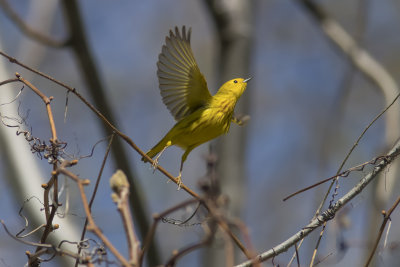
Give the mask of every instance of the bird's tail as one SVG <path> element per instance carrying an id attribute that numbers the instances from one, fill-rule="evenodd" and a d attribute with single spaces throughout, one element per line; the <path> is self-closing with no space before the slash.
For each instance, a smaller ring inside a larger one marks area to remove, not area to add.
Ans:
<path id="1" fill-rule="evenodd" d="M 156 155 L 162 151 L 167 145 L 168 142 L 167 137 L 166 135 L 161 141 L 157 143 L 154 147 L 147 152 L 146 153 L 147 156 L 153 159 Z M 145 162 L 148 162 L 148 160 L 144 157 L 143 156 L 141 160 Z"/>

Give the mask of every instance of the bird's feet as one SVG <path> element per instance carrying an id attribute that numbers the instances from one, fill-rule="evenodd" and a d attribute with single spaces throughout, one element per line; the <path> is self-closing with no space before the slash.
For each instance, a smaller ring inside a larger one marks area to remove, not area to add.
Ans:
<path id="1" fill-rule="evenodd" d="M 153 170 L 153 174 L 155 172 L 159 164 L 158 161 L 159 156 L 157 156 L 153 161 L 152 166 Z"/>
<path id="2" fill-rule="evenodd" d="M 181 171 L 178 176 L 176 178 L 177 181 L 176 182 L 178 186 L 177 190 L 180 190 L 182 183 L 183 185 L 181 177 L 182 176 L 181 173 Z"/>
<path id="3" fill-rule="evenodd" d="M 240 126 L 242 126 L 246 125 L 249 120 L 250 120 L 250 116 L 249 115 L 237 114 L 239 115 L 235 115 L 232 117 L 232 121 Z"/>
<path id="4" fill-rule="evenodd" d="M 153 169 L 153 174 L 157 168 L 159 164 L 158 165 L 158 160 L 163 153 L 166 149 L 167 148 L 172 145 L 172 142 L 170 141 L 168 141 L 165 147 L 161 150 L 153 161 L 152 165 Z"/>

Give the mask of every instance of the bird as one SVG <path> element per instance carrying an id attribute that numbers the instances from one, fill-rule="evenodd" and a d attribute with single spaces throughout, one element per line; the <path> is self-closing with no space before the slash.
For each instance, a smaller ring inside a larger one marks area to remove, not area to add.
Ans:
<path id="1" fill-rule="evenodd" d="M 194 148 L 219 136 L 228 133 L 232 121 L 239 125 L 243 125 L 248 118 L 242 119 L 234 115 L 234 111 L 236 104 L 240 97 L 246 89 L 248 81 L 252 78 L 235 78 L 225 82 L 213 96 L 210 93 L 204 76 L 200 71 L 193 54 L 190 43 L 191 35 L 191 28 L 186 32 L 186 26 L 182 26 L 182 31 L 180 32 L 178 27 L 175 27 L 175 32 L 170 30 L 158 58 L 157 67 L 157 73 L 160 92 L 163 102 L 177 122 L 157 144 L 145 154 L 153 160 L 153 167 L 156 169 L 160 157 L 167 148 L 174 145 L 179 147 L 184 150 L 181 160 L 179 174 L 176 178 L 179 190 L 182 184 L 182 175 L 183 165 L 189 154 Z M 142 161 L 147 162 L 147 159 L 143 156 Z"/>

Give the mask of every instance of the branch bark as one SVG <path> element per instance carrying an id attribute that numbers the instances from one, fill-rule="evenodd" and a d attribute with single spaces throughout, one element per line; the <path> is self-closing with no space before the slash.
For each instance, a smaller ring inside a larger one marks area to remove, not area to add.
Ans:
<path id="1" fill-rule="evenodd" d="M 356 196 L 362 192 L 364 188 L 392 163 L 400 154 L 400 142 L 399 140 L 386 156 L 386 159 L 381 161 L 374 169 L 362 178 L 359 183 L 348 192 L 328 209 L 323 212 L 295 234 L 285 241 L 271 249 L 260 254 L 252 260 L 251 260 L 235 266 L 237 267 L 250 267 L 253 263 L 265 261 L 278 255 L 286 251 L 308 235 L 326 222 L 334 218 L 337 212 Z"/>

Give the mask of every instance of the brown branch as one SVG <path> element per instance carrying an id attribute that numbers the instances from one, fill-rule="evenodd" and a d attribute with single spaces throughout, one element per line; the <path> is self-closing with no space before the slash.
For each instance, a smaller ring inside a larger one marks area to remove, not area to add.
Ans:
<path id="1" fill-rule="evenodd" d="M 50 233 L 54 230 L 53 225 L 53 221 L 57 211 L 58 207 L 58 187 L 56 183 L 57 180 L 58 182 L 58 174 L 52 172 L 52 176 L 49 182 L 50 186 L 45 187 L 44 194 L 44 201 L 46 221 L 46 225 L 44 231 L 40 240 L 40 243 L 45 243 Z M 39 258 L 37 257 L 31 256 L 33 257 L 29 257 L 29 266 L 39 266 Z M 49 203 L 49 193 L 51 188 L 53 188 L 54 192 L 54 199 L 51 206 L 51 211 L 49 211 L 50 204 Z M 57 169 L 57 162 L 53 162 L 53 169 Z M 38 247 L 36 249 L 36 254 L 42 248 Z"/>
<path id="2" fill-rule="evenodd" d="M 87 36 L 79 7 L 79 1 L 73 0 L 63 0 L 61 2 L 63 9 L 66 23 L 69 29 L 70 37 L 70 46 L 80 67 L 82 74 L 84 80 L 96 106 L 101 107 L 102 113 L 106 115 L 111 124 L 116 125 L 116 121 L 113 109 L 110 105 L 107 97 L 105 93 L 106 91 L 100 78 L 101 77 L 91 49 L 88 43 Z M 136 175 L 133 169 L 133 165 L 130 161 L 122 141 L 117 138 L 112 145 L 112 158 L 117 168 L 125 171 L 131 185 L 130 200 L 130 206 L 137 222 L 138 227 L 141 233 L 144 237 L 148 230 L 149 225 L 146 207 L 146 203 L 139 183 L 137 179 L 135 179 Z M 154 245 L 151 249 L 151 257 L 148 258 L 150 265 L 154 265 L 158 264 L 159 251 Z M 100 125 L 108 136 L 114 130 L 103 123 Z"/>
<path id="3" fill-rule="evenodd" d="M 111 144 L 113 140 L 114 136 L 114 133 L 111 137 L 107 147 L 107 149 L 103 159 L 99 173 L 97 177 L 95 185 L 89 202 L 89 209 L 91 210 L 93 203 L 97 193 L 97 191 L 105 165 L 107 159 L 111 148 Z M 85 217 L 85 221 L 80 240 L 83 241 L 85 237 L 88 221 L 87 217 L 86 219 Z M 75 263 L 75 266 L 78 266 L 79 263 L 78 258 Z M 80 246 L 78 249 L 78 253 L 79 255 L 82 249 Z"/>
<path id="4" fill-rule="evenodd" d="M 72 93 L 88 107 L 93 112 L 113 131 L 120 137 L 130 146 L 143 157 L 151 164 L 155 162 L 150 158 L 126 135 L 120 131 L 99 111 L 82 96 L 78 93 L 76 89 L 65 84 L 48 75 L 34 69 L 5 54 L 4 52 L 0 51 L 0 55 L 4 56 L 11 62 L 21 66 L 22 67 L 29 70 L 34 73 L 43 77 L 63 87 Z M 168 178 L 175 183 L 178 184 L 178 180 L 174 176 L 164 169 L 160 164 L 155 167 Z M 195 198 L 200 199 L 200 196 L 185 185 L 183 183 L 180 187 L 184 190 L 189 194 Z"/>
<path id="5" fill-rule="evenodd" d="M 207 200 L 201 200 L 198 204 L 204 206 L 210 214 L 209 222 L 207 226 L 208 231 L 205 237 L 199 242 L 177 251 L 173 251 L 172 257 L 167 261 L 166 266 L 173 266 L 179 258 L 196 249 L 208 245 L 212 241 L 218 226 L 220 227 L 225 238 L 230 238 L 229 242 L 233 241 L 236 245 L 244 254 L 249 260 L 256 255 L 247 249 L 246 248 L 231 230 L 229 224 L 234 224 L 240 229 L 248 242 L 247 242 L 252 249 L 247 231 L 241 222 L 232 222 L 227 220 L 222 214 L 216 203 L 217 199 L 212 197 L 208 196 Z M 146 238 L 144 247 L 143 248 L 143 252 L 144 252 L 148 244 L 152 239 L 159 221 L 169 214 L 186 206 L 194 203 L 193 200 L 188 200 L 167 210 L 160 214 L 154 215 L 154 222 L 152 226 L 151 231 Z M 255 266 L 260 266 L 256 262 Z"/>
<path id="6" fill-rule="evenodd" d="M 167 267 L 172 267 L 176 265 L 176 261 L 180 258 L 189 253 L 206 245 L 209 243 L 212 237 L 210 234 L 207 238 L 199 242 L 192 245 L 187 246 L 186 248 L 182 249 L 179 251 L 173 251 L 173 255 L 172 256 L 167 262 L 165 265 Z"/>
<path id="7" fill-rule="evenodd" d="M 14 82 L 18 82 L 20 80 L 17 78 L 12 78 L 14 79 L 9 79 L 2 82 L 0 82 L 0 86 L 10 83 Z"/>
<path id="8" fill-rule="evenodd" d="M 229 236 L 243 253 L 249 259 L 253 258 L 256 255 L 250 251 L 248 251 L 238 238 L 231 230 L 228 224 L 228 219 L 223 216 L 216 205 L 215 205 L 213 200 L 209 200 L 211 201 L 206 201 L 206 204 L 210 212 L 211 216 L 212 219 L 215 220 L 218 225 L 223 231 L 225 233 Z M 258 266 L 258 263 L 254 263 L 257 264 L 254 266 Z"/>
<path id="9" fill-rule="evenodd" d="M 23 78 L 21 76 L 19 73 L 16 73 L 16 76 L 22 83 L 26 85 L 43 100 L 44 104 L 45 103 L 49 121 L 52 135 L 52 139 L 50 139 L 50 141 L 56 143 L 57 141 L 57 136 L 55 124 L 53 115 L 50 104 L 52 98 L 49 98 L 45 95 L 36 87 L 31 83 Z"/>
<path id="10" fill-rule="evenodd" d="M 153 223 L 150 228 L 149 232 L 147 234 L 145 239 L 144 240 L 142 250 L 140 254 L 139 261 L 139 266 L 142 266 L 143 260 L 143 256 L 150 246 L 157 228 L 158 224 L 162 219 L 163 218 L 169 214 L 188 206 L 198 202 L 202 202 L 202 201 L 196 198 L 197 199 L 191 199 L 183 202 L 177 205 L 166 210 L 159 214 L 154 214 L 153 217 Z"/>
<path id="11" fill-rule="evenodd" d="M 51 178 L 48 184 L 41 186 L 45 189 L 44 192 L 44 203 L 45 209 L 46 225 L 40 241 L 41 243 L 45 243 L 49 235 L 54 229 L 53 224 L 53 220 L 57 210 L 59 204 L 58 201 L 58 174 L 53 173 Z M 22 78 L 20 74 L 16 73 L 17 79 L 31 89 L 34 93 L 40 97 L 45 104 L 51 131 L 51 137 L 50 141 L 53 152 L 56 153 L 58 144 L 57 138 L 57 134 L 53 115 L 50 103 L 51 99 L 44 94 L 36 87 L 26 79 Z M 35 266 L 39 264 L 39 258 L 34 256 L 29 258 L 29 265 Z M 51 188 L 53 188 L 53 196 L 54 198 L 51 207 L 51 212 L 50 209 L 49 198 L 48 196 Z M 57 160 L 53 160 L 53 172 L 57 167 Z M 41 248 L 37 247 L 36 252 L 38 252 Z"/>
<path id="12" fill-rule="evenodd" d="M 213 208 L 210 208 L 210 203 L 206 206 L 205 202 L 201 202 L 209 211 L 212 216 L 208 220 L 212 220 L 211 225 L 208 232 L 203 240 L 199 242 L 182 249 L 178 251 L 173 251 L 173 255 L 167 262 L 164 266 L 174 266 L 177 260 L 187 254 L 197 249 L 207 245 L 212 241 L 215 234 L 215 230 L 218 228 L 212 226 L 215 222 L 222 230 L 222 232 L 226 241 L 225 243 L 226 247 L 226 258 L 230 260 L 232 259 L 233 251 L 232 241 L 236 244 L 249 260 L 256 255 L 255 254 L 247 250 L 241 242 L 233 233 L 230 229 L 228 224 L 225 218 L 219 214 L 220 213 Z M 167 214 L 165 211 L 162 215 L 157 215 L 155 218 L 155 222 L 161 218 L 165 217 L 169 213 L 174 211 L 177 209 L 183 208 L 182 204 L 185 205 L 192 204 L 183 202 L 181 205 L 177 206 L 170 210 L 169 209 Z M 255 263 L 255 267 L 259 266 L 259 263 Z M 227 264 L 227 266 L 231 266 L 234 264 Z"/>
<path id="13" fill-rule="evenodd" d="M 297 243 L 295 243 L 294 247 L 295 245 L 295 252 L 297 264 L 298 267 L 300 267 L 300 261 L 299 256 Z"/>
<path id="14" fill-rule="evenodd" d="M 95 222 L 92 216 L 87 198 L 84 190 L 84 186 L 88 185 L 91 181 L 87 179 L 82 179 L 66 169 L 65 168 L 72 162 L 64 161 L 58 169 L 52 173 L 57 174 L 63 174 L 70 178 L 77 183 L 81 198 L 84 209 L 88 220 L 88 224 L 87 229 L 91 231 L 101 239 L 104 244 L 124 266 L 130 266 L 129 262 L 124 258 L 108 239 L 102 232 Z"/>
<path id="15" fill-rule="evenodd" d="M 129 202 L 129 183 L 127 178 L 125 174 L 121 170 L 117 170 L 117 172 L 113 174 L 110 180 L 110 187 L 114 192 L 112 196 L 113 200 L 117 205 L 118 210 L 120 213 L 126 235 L 127 240 L 128 244 L 129 258 L 130 263 L 137 266 L 141 251 L 140 248 L 140 242 L 135 233 L 134 229 L 134 225 L 130 211 Z"/>
<path id="16" fill-rule="evenodd" d="M 367 261 L 364 266 L 369 266 L 375 253 L 378 246 L 380 240 L 385 229 L 387 222 L 392 219 L 390 217 L 394 210 L 396 209 L 400 202 L 400 198 L 399 196 L 392 206 L 388 211 L 383 210 L 382 212 L 383 218 L 384 216 L 383 221 L 379 230 L 379 232 L 376 240 L 374 244 L 373 248 Z"/>

